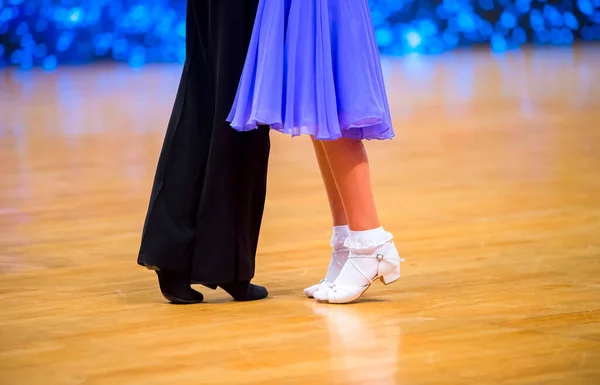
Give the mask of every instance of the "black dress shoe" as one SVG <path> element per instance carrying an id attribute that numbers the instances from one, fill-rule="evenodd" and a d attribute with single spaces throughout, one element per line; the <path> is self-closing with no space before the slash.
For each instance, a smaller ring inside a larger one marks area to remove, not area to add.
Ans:
<path id="1" fill-rule="evenodd" d="M 218 287 L 220 287 L 233 297 L 234 301 L 251 301 L 263 299 L 268 296 L 268 292 L 266 288 L 262 286 L 252 284 L 248 281 L 239 281 L 230 283 L 214 285 L 206 284 L 202 284 L 205 286 L 210 288 L 214 290 Z"/>
<path id="2" fill-rule="evenodd" d="M 160 289 L 164 297 L 173 304 L 193 304 L 202 302 L 204 298 L 203 295 L 190 287 L 190 281 L 176 274 L 164 271 L 156 271 L 158 278 Z"/>

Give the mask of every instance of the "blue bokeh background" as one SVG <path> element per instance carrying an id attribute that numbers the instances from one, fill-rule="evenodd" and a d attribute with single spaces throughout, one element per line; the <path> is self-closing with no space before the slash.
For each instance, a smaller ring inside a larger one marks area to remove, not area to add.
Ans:
<path id="1" fill-rule="evenodd" d="M 27 69 L 39 66 L 51 71 L 61 64 L 81 64 L 105 59 L 126 62 L 136 68 L 152 62 L 183 62 L 185 55 L 184 45 L 185 33 L 185 0 L 0 0 L 0 67 L 12 65 Z M 569 45 L 577 41 L 600 40 L 600 0 L 370 0 L 377 39 L 383 53 L 398 55 L 414 52 L 434 54 L 465 46 L 484 45 L 497 52 L 515 49 L 529 43 L 543 45 Z"/>

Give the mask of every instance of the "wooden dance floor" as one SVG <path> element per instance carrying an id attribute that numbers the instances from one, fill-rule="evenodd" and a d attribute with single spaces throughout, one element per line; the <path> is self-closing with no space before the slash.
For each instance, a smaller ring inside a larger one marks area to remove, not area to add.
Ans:
<path id="1" fill-rule="evenodd" d="M 292 139 L 273 132 L 267 208 L 260 243 L 256 282 L 267 286 L 272 295 L 265 301 L 235 304 L 224 292 L 203 289 L 207 303 L 190 306 L 169 306 L 159 293 L 154 274 L 136 265 L 137 249 L 154 170 L 180 74 L 180 66 L 150 66 L 138 71 L 114 65 L 66 68 L 51 73 L 0 71 L 0 384 L 425 384 L 600 384 L 600 46 L 574 49 L 544 49 L 496 55 L 475 51 L 386 59 L 383 63 L 397 135 L 393 141 L 369 143 L 376 197 L 383 225 L 396 235 L 396 242 L 405 260 L 402 279 L 390 286 L 376 285 L 358 302 L 347 306 L 320 304 L 303 296 L 302 289 L 323 277 L 329 258 L 330 211 L 308 138 Z"/>

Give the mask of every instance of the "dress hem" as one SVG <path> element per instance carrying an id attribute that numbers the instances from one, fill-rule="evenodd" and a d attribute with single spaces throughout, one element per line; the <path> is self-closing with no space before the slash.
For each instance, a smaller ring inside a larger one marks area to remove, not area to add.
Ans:
<path id="1" fill-rule="evenodd" d="M 287 127 L 280 121 L 275 121 L 267 122 L 263 120 L 253 119 L 248 120 L 246 124 L 235 124 L 228 120 L 232 128 L 240 132 L 246 132 L 254 130 L 261 126 L 267 125 L 274 130 L 293 137 L 308 135 L 320 141 L 333 141 L 341 139 L 366 140 L 392 140 L 395 136 L 392 126 L 386 123 L 380 118 L 367 118 L 345 125 L 340 128 L 340 134 L 330 135 L 319 135 L 315 126 Z M 371 130 L 378 126 L 382 127 L 381 131 L 370 134 L 364 134 L 364 131 Z M 369 123 L 361 123 L 359 122 L 369 121 Z"/>

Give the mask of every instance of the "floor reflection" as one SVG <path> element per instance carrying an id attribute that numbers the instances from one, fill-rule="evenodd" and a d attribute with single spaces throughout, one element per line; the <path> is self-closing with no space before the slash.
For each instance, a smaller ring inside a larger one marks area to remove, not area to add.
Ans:
<path id="1" fill-rule="evenodd" d="M 306 304 L 313 312 L 323 318 L 325 325 L 329 332 L 330 339 L 331 371 L 335 377 L 331 379 L 334 383 L 355 384 L 398 384 L 401 366 L 400 357 L 402 332 L 400 326 L 388 318 L 382 317 L 380 312 L 370 312 L 360 303 L 345 306 L 323 304 L 312 301 Z M 381 306 L 385 306 L 384 302 Z"/>

